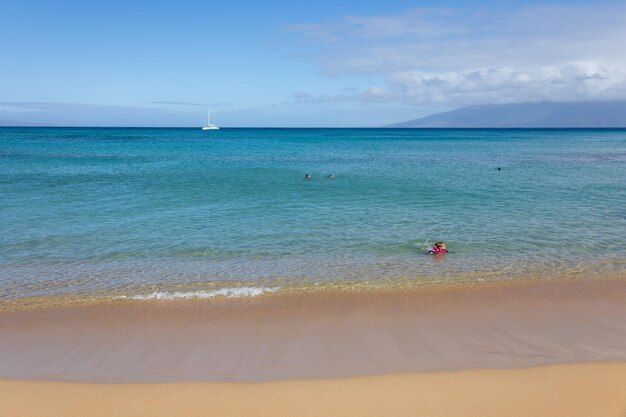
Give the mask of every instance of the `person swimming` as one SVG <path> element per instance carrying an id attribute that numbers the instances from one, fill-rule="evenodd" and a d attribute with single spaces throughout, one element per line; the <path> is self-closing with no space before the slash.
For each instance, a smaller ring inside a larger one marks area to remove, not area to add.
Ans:
<path id="1" fill-rule="evenodd" d="M 308 174 L 305 174 L 304 179 L 306 180 L 310 180 L 311 178 L 312 177 Z"/>
<path id="2" fill-rule="evenodd" d="M 440 241 L 441 242 L 437 242 L 429 252 L 435 254 L 444 254 L 448 252 L 446 248 L 446 247 L 445 243 Z"/>

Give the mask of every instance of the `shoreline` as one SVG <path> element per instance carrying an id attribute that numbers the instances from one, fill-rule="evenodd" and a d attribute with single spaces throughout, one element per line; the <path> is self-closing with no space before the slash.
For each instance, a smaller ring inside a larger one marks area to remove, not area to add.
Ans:
<path id="1" fill-rule="evenodd" d="M 240 298 L 217 298 L 165 301 L 128 301 L 7 311 L 0 312 L 0 378 L 100 382 L 243 381 L 262 381 L 350 377 L 405 372 L 445 371 L 487 368 L 522 368 L 560 363 L 603 362 L 626 362 L 626 279 L 609 279 L 555 280 L 499 283 L 485 282 L 462 285 L 390 288 L 370 290 L 360 288 L 286 292 Z"/>
<path id="2" fill-rule="evenodd" d="M 528 275 L 502 279 L 480 278 L 475 276 L 460 278 L 435 280 L 414 278 L 410 279 L 387 279 L 309 282 L 276 282 L 271 280 L 251 281 L 213 281 L 172 286 L 153 285 L 145 286 L 144 291 L 131 290 L 131 295 L 126 289 L 103 292 L 85 293 L 80 292 L 33 296 L 0 298 L 0 315 L 17 311 L 125 304 L 137 302 L 191 302 L 201 300 L 250 298 L 270 296 L 281 296 L 299 294 L 314 295 L 328 293 L 386 293 L 396 291 L 451 291 L 491 287 L 512 288 L 546 284 L 566 285 L 596 281 L 605 282 L 626 282 L 626 273 L 622 272 L 595 271 L 594 278 L 577 275 L 544 276 L 540 275 Z"/>
<path id="3" fill-rule="evenodd" d="M 69 417 L 122 415 L 126 417 L 145 416 L 157 417 L 218 415 L 223 417 L 238 416 L 257 417 L 275 415 L 287 415 L 295 417 L 311 417 L 336 415 L 362 417 L 425 415 L 432 417 L 492 417 L 510 415 L 520 417 L 542 416 L 561 417 L 586 417 L 590 416 L 621 417 L 626 410 L 626 399 L 623 395 L 623 388 L 626 384 L 626 363 L 597 363 L 561 365 L 509 370 L 477 369 L 468 371 L 425 373 L 407 373 L 337 379 L 282 381 L 255 383 L 186 382 L 130 384 L 101 384 L 0 380 L 0 407 L 4 415 L 25 417 L 45 415 L 49 417 Z"/>

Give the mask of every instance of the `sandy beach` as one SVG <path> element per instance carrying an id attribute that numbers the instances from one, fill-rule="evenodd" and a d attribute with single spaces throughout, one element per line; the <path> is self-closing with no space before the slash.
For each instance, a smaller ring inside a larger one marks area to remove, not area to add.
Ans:
<path id="1" fill-rule="evenodd" d="M 203 416 L 208 415 L 231 416 L 382 416 L 623 416 L 626 411 L 624 392 L 626 384 L 626 281 L 619 275 L 611 279 L 508 282 L 378 288 L 348 287 L 299 290 L 255 297 L 165 301 L 118 301 L 4 310 L 0 315 L 0 416 Z"/>
<path id="2" fill-rule="evenodd" d="M 365 288 L 333 287 L 272 294 L 255 297 L 165 301 L 115 301 L 8 311 L 0 313 L 0 378 L 103 382 L 162 382 L 187 380 L 240 381 L 269 381 L 283 379 L 332 378 L 405 372 L 448 371 L 482 368 L 516 368 L 565 363 L 626 361 L 626 280 L 617 277 L 610 279 L 481 283 L 419 287 Z"/>
<path id="3" fill-rule="evenodd" d="M 476 417 L 505 416 L 528 417 L 544 416 L 557 417 L 622 417 L 626 412 L 626 398 L 623 394 L 626 383 L 626 364 L 593 364 L 563 365 L 511 370 L 477 370 L 454 372 L 396 374 L 356 378 L 244 383 L 189 382 L 156 384 L 97 384 L 19 381 L 0 381 L 0 409 L 3 416 L 42 417 L 125 416 L 129 417 L 216 416 L 281 416 L 306 417 L 329 416 L 385 416 Z"/>

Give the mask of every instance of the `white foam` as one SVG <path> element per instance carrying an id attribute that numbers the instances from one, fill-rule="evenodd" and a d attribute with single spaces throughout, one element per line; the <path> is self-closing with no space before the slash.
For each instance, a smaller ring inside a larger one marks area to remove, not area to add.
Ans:
<path id="1" fill-rule="evenodd" d="M 156 291 L 147 295 L 137 295 L 129 297 L 123 297 L 135 300 L 169 300 L 184 299 L 224 297 L 231 298 L 254 297 L 268 293 L 273 293 L 277 291 L 279 287 L 227 287 L 216 290 L 206 291 L 178 292 Z"/>

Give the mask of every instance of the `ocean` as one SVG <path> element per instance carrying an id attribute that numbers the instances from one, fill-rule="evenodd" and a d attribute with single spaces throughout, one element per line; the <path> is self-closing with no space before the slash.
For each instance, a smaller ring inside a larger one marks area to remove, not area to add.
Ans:
<path id="1" fill-rule="evenodd" d="M 73 299 L 129 298 L 133 299 L 253 296 L 264 293 L 315 286 L 435 285 L 439 283 L 623 275 L 626 270 L 626 129 L 575 130 L 259 129 L 225 129 L 205 132 L 198 129 L 55 128 L 0 128 L 0 304 L 23 300 L 64 298 Z M 439 258 L 424 253 L 438 240 L 445 241 L 451 253 Z"/>

